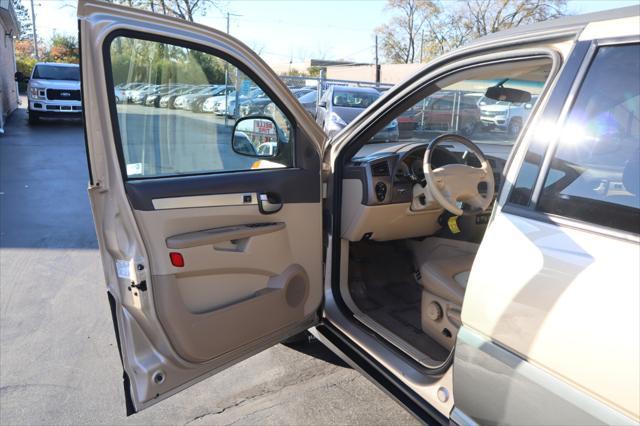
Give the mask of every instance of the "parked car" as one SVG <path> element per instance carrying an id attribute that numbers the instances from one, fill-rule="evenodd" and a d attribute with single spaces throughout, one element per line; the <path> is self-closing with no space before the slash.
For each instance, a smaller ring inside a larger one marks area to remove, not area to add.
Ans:
<path id="1" fill-rule="evenodd" d="M 372 104 L 380 97 L 380 93 L 374 88 L 362 87 L 331 86 L 323 95 L 318 105 L 316 121 L 327 135 L 333 137 L 343 129 L 361 113 Z M 398 121 L 394 119 L 386 126 L 376 134 L 376 138 L 371 141 L 393 142 L 399 139 Z"/>
<path id="2" fill-rule="evenodd" d="M 140 89 L 135 90 L 130 97 L 130 102 L 134 104 L 145 105 L 147 97 L 156 95 L 164 92 L 168 87 L 164 85 L 160 85 L 152 84 Z"/>
<path id="3" fill-rule="evenodd" d="M 507 132 L 510 136 L 514 137 L 518 136 L 534 105 L 537 100 L 537 96 L 532 96 L 531 101 L 526 103 L 513 103 L 502 101 L 494 101 L 487 99 L 480 100 L 480 119 L 483 127 L 490 129 L 496 129 Z"/>
<path id="4" fill-rule="evenodd" d="M 52 63 L 38 62 L 33 68 L 27 87 L 28 109 L 28 116 L 29 124 L 37 124 L 40 118 L 46 116 L 52 117 L 79 116 L 82 111 L 79 68 L 77 64 Z M 16 80 L 24 81 L 25 77 L 20 73 L 16 73 Z"/>
<path id="5" fill-rule="evenodd" d="M 253 94 L 249 98 L 242 101 L 239 107 L 240 116 L 255 115 L 259 115 L 265 113 L 265 108 L 272 100 L 262 91 L 258 92 Z"/>
<path id="6" fill-rule="evenodd" d="M 220 94 L 225 92 L 224 85 L 211 85 L 206 87 L 200 91 L 189 95 L 185 95 L 184 100 L 182 106 L 183 109 L 191 111 L 194 110 L 195 105 L 204 102 L 208 98 L 212 96 L 217 96 Z"/>
<path id="7" fill-rule="evenodd" d="M 427 130 L 433 130 L 446 132 L 453 131 L 457 131 L 466 136 L 471 136 L 477 129 L 480 124 L 480 109 L 478 106 L 478 101 L 480 97 L 477 93 L 463 91 L 451 90 L 449 91 L 442 91 L 430 97 L 423 108 L 417 113 L 417 119 L 421 124 L 421 128 Z"/>
<path id="8" fill-rule="evenodd" d="M 137 82 L 133 82 L 129 83 L 122 83 L 115 87 L 120 90 L 122 94 L 122 98 L 120 98 L 120 103 L 128 103 L 129 99 L 132 94 L 132 90 L 133 91 L 146 85 L 144 83 Z"/>
<path id="9" fill-rule="evenodd" d="M 127 99 L 127 103 L 135 103 L 133 99 L 138 99 L 138 102 L 149 92 L 155 89 L 156 85 L 154 84 L 144 84 L 134 88 L 130 90 L 126 90 L 125 93 Z"/>
<path id="10" fill-rule="evenodd" d="M 293 92 L 298 100 L 309 113 L 312 117 L 315 113 L 316 104 L 317 100 L 317 90 L 312 89 L 310 90 Z M 263 113 L 269 116 L 274 116 L 276 108 L 274 103 L 271 102 L 264 108 Z"/>
<path id="11" fill-rule="evenodd" d="M 306 94 L 305 94 L 298 98 L 298 100 L 302 105 L 307 112 L 315 119 L 316 115 L 317 94 L 317 90 L 313 90 Z"/>
<path id="12" fill-rule="evenodd" d="M 234 86 L 228 86 L 226 90 L 222 90 L 207 98 L 203 104 L 202 108 L 204 112 L 212 112 L 218 115 L 223 115 L 226 111 L 226 104 L 227 100 L 231 100 L 235 98 L 236 90 Z"/>
<path id="13" fill-rule="evenodd" d="M 169 96 L 180 93 L 184 89 L 181 87 L 176 87 L 173 85 L 168 85 L 168 86 L 161 88 L 155 92 L 147 95 L 144 101 L 144 105 L 156 107 L 160 107 L 160 103 L 161 99 L 165 96 Z"/>
<path id="14" fill-rule="evenodd" d="M 461 425 L 494 424 L 637 424 L 640 419 L 640 177 L 640 15 L 637 7 L 553 20 L 489 35 L 432 61 L 381 97 L 351 88 L 331 89 L 316 123 L 261 58 L 228 34 L 180 20 L 94 0 L 79 0 L 80 51 L 122 55 L 112 37 L 134 38 L 148 52 L 176 44 L 176 60 L 149 64 L 148 55 L 130 56 L 132 68 L 179 72 L 185 83 L 200 70 L 182 59 L 192 52 L 224 65 L 234 74 L 237 66 L 282 109 L 282 124 L 264 116 L 207 122 L 170 111 L 139 113 L 113 103 L 111 73 L 102 54 L 82 54 L 82 88 L 100 102 L 87 103 L 84 122 L 89 166 L 89 193 L 120 360 L 127 413 L 139 412 L 256 353 L 308 329 L 315 337 L 426 424 Z M 461 135 L 459 126 L 435 137 L 419 132 L 399 143 L 369 143 L 404 112 L 454 90 L 471 89 L 493 100 L 526 103 L 539 95 L 517 140 L 494 142 Z M 317 123 L 348 121 L 330 138 Z M 353 119 L 332 108 L 360 108 Z M 256 147 L 274 142 L 260 153 Z"/>
<path id="15" fill-rule="evenodd" d="M 114 96 L 116 103 L 120 103 L 124 102 L 126 98 L 124 92 L 125 91 L 120 88 L 116 87 L 114 87 Z"/>
<path id="16" fill-rule="evenodd" d="M 269 114 L 269 105 L 272 103 L 269 97 L 261 90 L 257 89 L 258 90 L 253 92 L 256 92 L 249 95 L 248 99 L 242 100 L 239 110 L 240 116 L 267 114 Z M 299 99 L 303 96 L 315 90 L 311 88 L 289 88 L 295 97 Z M 231 115 L 235 106 L 229 108 L 229 115 Z"/>
<path id="17" fill-rule="evenodd" d="M 214 85 L 195 85 L 193 89 L 186 92 L 176 97 L 172 105 L 172 109 L 185 109 L 186 104 L 193 102 L 193 98 L 194 99 L 200 95 L 205 94 L 212 93 L 215 89 Z"/>
<path id="18" fill-rule="evenodd" d="M 165 95 L 160 98 L 158 105 L 160 108 L 164 108 L 175 109 L 175 99 L 182 95 L 193 94 L 203 89 L 199 86 L 187 85 L 183 85 L 174 93 Z"/>

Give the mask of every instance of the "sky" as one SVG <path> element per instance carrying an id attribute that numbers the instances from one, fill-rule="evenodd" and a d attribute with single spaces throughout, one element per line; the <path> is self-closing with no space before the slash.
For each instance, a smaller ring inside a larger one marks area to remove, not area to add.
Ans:
<path id="1" fill-rule="evenodd" d="M 228 0 L 220 2 L 220 8 L 212 8 L 203 16 L 196 16 L 195 21 L 222 30 L 226 30 L 226 11 L 230 13 L 230 33 L 258 52 L 269 63 L 301 62 L 309 58 L 338 59 L 370 63 L 374 61 L 374 29 L 389 20 L 390 12 L 385 9 L 386 0 L 381 0 Z M 76 32 L 77 25 L 75 21 L 76 2 L 72 0 L 33 0 L 35 5 L 37 30 L 39 38 L 49 39 L 54 33 L 72 34 Z M 568 0 L 568 8 L 571 13 L 580 14 L 640 4 L 640 0 Z M 21 0 L 29 10 L 31 0 Z M 455 0 L 446 0 L 454 4 Z"/>

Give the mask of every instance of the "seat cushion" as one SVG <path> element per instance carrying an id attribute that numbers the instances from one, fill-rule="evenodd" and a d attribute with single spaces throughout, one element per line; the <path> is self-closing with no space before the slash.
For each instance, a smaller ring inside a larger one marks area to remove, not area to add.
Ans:
<path id="1" fill-rule="evenodd" d="M 468 277 L 478 248 L 478 244 L 433 237 L 418 243 L 413 244 L 414 257 L 421 274 L 421 284 L 425 290 L 458 306 L 462 305 Z"/>

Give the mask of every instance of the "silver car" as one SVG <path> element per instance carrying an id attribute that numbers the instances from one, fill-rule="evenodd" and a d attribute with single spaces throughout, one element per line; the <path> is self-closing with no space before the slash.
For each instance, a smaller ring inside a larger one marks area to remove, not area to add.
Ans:
<path id="1" fill-rule="evenodd" d="M 318 105 L 316 116 L 316 122 L 321 125 L 326 134 L 332 137 L 336 135 L 360 114 L 380 97 L 380 92 L 374 88 L 339 86 L 330 86 L 323 95 Z M 394 142 L 398 140 L 399 136 L 398 124 L 397 120 L 393 120 L 377 134 L 375 141 Z"/>

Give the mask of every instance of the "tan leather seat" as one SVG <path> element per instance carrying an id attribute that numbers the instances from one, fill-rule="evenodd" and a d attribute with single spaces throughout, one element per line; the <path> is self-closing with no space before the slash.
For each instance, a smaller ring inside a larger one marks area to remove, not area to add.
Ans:
<path id="1" fill-rule="evenodd" d="M 451 350 L 460 324 L 460 315 L 468 278 L 478 248 L 478 244 L 434 237 L 430 237 L 420 242 L 412 242 L 411 247 L 416 265 L 421 273 L 420 282 L 422 286 L 421 320 L 423 331 L 447 348 Z"/>
<path id="2" fill-rule="evenodd" d="M 440 250 L 437 252 L 449 254 L 445 257 L 431 259 L 421 264 L 420 269 L 423 287 L 432 293 L 458 305 L 462 307 L 468 277 L 475 255 L 462 252 L 448 248 L 445 250 Z"/>

